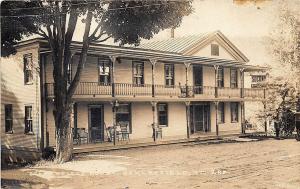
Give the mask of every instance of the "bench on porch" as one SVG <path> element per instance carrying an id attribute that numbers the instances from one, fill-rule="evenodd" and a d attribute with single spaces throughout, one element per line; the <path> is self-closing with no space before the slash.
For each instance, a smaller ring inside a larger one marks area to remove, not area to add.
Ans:
<path id="1" fill-rule="evenodd" d="M 76 133 L 74 128 L 72 128 L 73 138 L 73 143 L 80 145 L 82 143 L 88 143 L 88 132 L 85 131 L 85 128 L 77 128 L 77 132 Z"/>

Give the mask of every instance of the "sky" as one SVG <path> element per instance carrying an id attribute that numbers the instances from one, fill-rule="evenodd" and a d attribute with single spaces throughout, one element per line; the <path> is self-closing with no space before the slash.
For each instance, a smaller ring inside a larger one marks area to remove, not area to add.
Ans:
<path id="1" fill-rule="evenodd" d="M 219 30 L 226 36 L 247 56 L 250 61 L 249 64 L 260 65 L 272 64 L 273 59 L 268 50 L 266 43 L 266 39 L 274 29 L 277 23 L 279 15 L 279 7 L 286 6 L 294 10 L 300 10 L 300 0 L 249 0 L 251 2 L 245 3 L 237 3 L 236 1 L 244 2 L 248 0 L 194 0 L 193 3 L 193 13 L 183 18 L 182 23 L 179 27 L 175 29 L 175 37 L 211 32 Z M 159 32 L 149 41 L 166 39 L 170 38 L 170 29 Z M 80 27 L 81 22 L 78 27 L 74 36 L 74 40 L 81 41 L 84 27 Z M 113 44 L 113 40 L 108 40 L 106 44 Z M 147 40 L 142 40 L 142 43 L 150 42 Z"/>
<path id="2" fill-rule="evenodd" d="M 175 37 L 211 32 L 219 30 L 226 36 L 247 56 L 250 61 L 249 63 L 255 65 L 263 65 L 268 64 L 272 61 L 265 47 L 265 37 L 267 37 L 275 26 L 278 15 L 279 6 L 284 3 L 281 1 L 276 1 L 266 0 L 260 3 L 245 3 L 241 4 L 235 3 L 231 0 L 193 0 L 193 13 L 183 18 L 182 23 L 179 27 L 175 29 Z M 170 38 L 170 29 L 163 30 L 154 36 L 150 41 L 166 39 Z M 78 30 L 74 37 L 75 39 L 81 41 L 83 31 Z M 300 0 L 286 0 L 289 4 L 300 3 Z M 107 44 L 113 44 L 112 40 L 108 40 Z M 150 42 L 146 40 L 142 40 L 142 43 Z"/>

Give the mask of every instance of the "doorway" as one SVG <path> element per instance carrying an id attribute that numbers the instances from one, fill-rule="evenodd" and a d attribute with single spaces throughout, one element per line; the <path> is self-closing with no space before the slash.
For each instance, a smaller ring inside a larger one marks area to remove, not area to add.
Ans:
<path id="1" fill-rule="evenodd" d="M 191 106 L 191 132 L 192 134 L 198 132 L 209 132 L 211 131 L 210 120 L 210 108 L 209 104 L 197 104 Z"/>
<path id="2" fill-rule="evenodd" d="M 103 110 L 103 106 L 101 105 L 90 105 L 88 106 L 89 122 L 89 134 L 90 142 L 100 142 L 104 141 L 104 127 Z"/>

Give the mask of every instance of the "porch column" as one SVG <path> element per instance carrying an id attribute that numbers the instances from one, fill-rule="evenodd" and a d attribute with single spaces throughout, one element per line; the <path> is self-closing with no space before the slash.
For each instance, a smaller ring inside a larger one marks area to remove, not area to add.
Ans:
<path id="1" fill-rule="evenodd" d="M 157 61 L 156 59 L 150 59 L 150 61 L 152 65 L 152 97 L 155 97 L 155 68 Z"/>
<path id="2" fill-rule="evenodd" d="M 218 81 L 217 83 L 218 77 L 218 73 L 219 65 L 214 65 L 215 73 L 215 98 L 218 98 Z"/>
<path id="3" fill-rule="evenodd" d="M 77 126 L 78 128 L 77 121 L 77 115 L 78 109 L 77 111 L 78 107 L 78 102 L 75 102 L 73 106 L 74 118 L 74 136 L 77 136 Z"/>
<path id="4" fill-rule="evenodd" d="M 184 63 L 185 67 L 186 82 L 185 84 L 186 92 L 186 97 L 189 97 L 188 83 L 189 79 L 188 80 L 189 76 L 189 70 L 188 70 L 191 64 L 192 63 Z"/>
<path id="5" fill-rule="evenodd" d="M 111 66 L 110 64 L 111 68 L 110 66 L 111 73 L 110 77 L 111 81 L 112 91 L 112 97 L 115 97 L 115 80 L 114 82 L 115 69 L 114 67 L 117 60 L 117 57 L 115 56 L 109 56 L 109 57 L 111 61 Z"/>
<path id="6" fill-rule="evenodd" d="M 264 122 L 264 126 L 265 134 L 267 137 L 267 123 L 266 110 L 266 101 L 263 101 L 264 111 L 265 115 Z"/>
<path id="7" fill-rule="evenodd" d="M 153 135 L 153 139 L 155 143 L 156 141 L 156 134 L 157 118 L 157 102 L 153 101 L 151 103 L 152 107 L 153 121 L 152 125 Z"/>
<path id="8" fill-rule="evenodd" d="M 240 97 L 243 98 L 244 98 L 244 68 L 241 68 L 240 71 L 240 80 L 241 84 L 240 88 L 241 86 L 240 91 L 241 89 L 240 93 Z"/>
<path id="9" fill-rule="evenodd" d="M 244 134 L 245 134 L 245 128 L 246 130 L 245 125 L 245 104 L 243 100 L 240 104 L 241 104 L 241 133 Z"/>
<path id="10" fill-rule="evenodd" d="M 116 114 L 117 108 L 119 104 L 117 100 L 116 100 L 112 102 L 111 101 L 112 106 L 113 120 L 113 136 L 114 134 L 113 140 L 113 144 L 116 145 Z"/>
<path id="11" fill-rule="evenodd" d="M 190 136 L 190 101 L 186 101 L 185 103 L 186 107 L 186 113 L 187 127 L 187 137 L 189 140 Z"/>
<path id="12" fill-rule="evenodd" d="M 216 125 L 216 135 L 219 136 L 219 130 L 218 115 L 218 106 L 219 102 L 217 101 L 214 102 L 215 106 L 215 113 L 216 119 L 215 117 Z"/>

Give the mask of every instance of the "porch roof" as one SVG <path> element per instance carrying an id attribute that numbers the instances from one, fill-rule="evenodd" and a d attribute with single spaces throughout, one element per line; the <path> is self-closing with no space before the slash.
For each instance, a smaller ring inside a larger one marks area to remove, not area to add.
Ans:
<path id="1" fill-rule="evenodd" d="M 188 55 L 184 55 L 177 53 L 159 51 L 139 48 L 128 47 L 124 47 L 109 45 L 100 44 L 92 43 L 90 46 L 88 53 L 98 55 L 114 56 L 122 58 L 138 59 L 147 60 L 156 60 L 160 62 L 174 63 L 183 64 L 196 64 L 208 66 L 219 66 L 237 68 L 242 69 L 246 72 L 261 71 L 267 70 L 269 68 L 260 66 L 248 65 L 243 62 L 232 60 L 221 59 L 205 57 L 193 56 Z M 82 42 L 75 42 L 75 40 L 72 44 L 71 49 L 79 54 L 81 52 Z M 45 44 L 41 49 L 41 53 L 49 53 L 50 49 L 47 46 L 47 41 L 43 40 L 39 40 Z"/>

